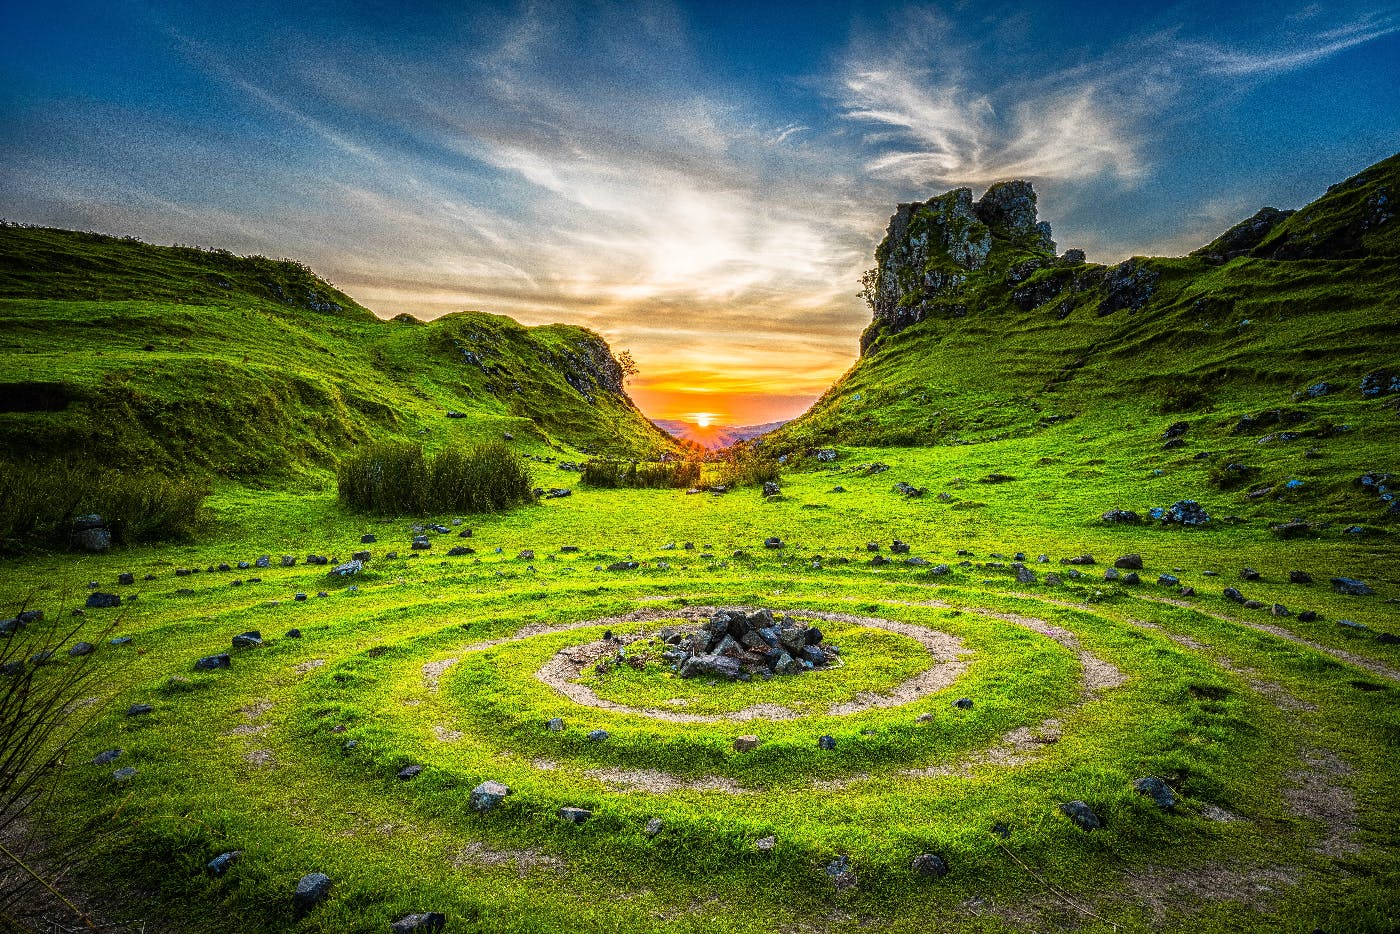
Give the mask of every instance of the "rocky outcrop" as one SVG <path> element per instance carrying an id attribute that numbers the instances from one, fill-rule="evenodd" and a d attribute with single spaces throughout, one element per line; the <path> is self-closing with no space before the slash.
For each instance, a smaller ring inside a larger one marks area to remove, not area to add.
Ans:
<path id="1" fill-rule="evenodd" d="M 1264 207 L 1253 216 L 1232 227 L 1210 244 L 1194 251 L 1189 255 L 1204 257 L 1208 262 L 1219 264 L 1250 253 L 1281 223 L 1296 212 L 1291 210 L 1281 211 L 1271 207 Z"/>
<path id="2" fill-rule="evenodd" d="M 986 267 L 995 245 L 1053 255 L 1055 248 L 1049 224 L 1037 221 L 1035 191 L 1028 181 L 1011 181 L 992 185 L 980 201 L 974 201 L 971 188 L 958 188 L 923 202 L 900 204 L 891 219 L 885 237 L 876 252 L 877 266 L 867 274 L 865 295 L 874 313 L 875 325 L 863 339 L 863 349 L 881 333 L 896 333 L 926 318 L 932 301 L 956 293 L 967 283 L 970 275 Z"/>

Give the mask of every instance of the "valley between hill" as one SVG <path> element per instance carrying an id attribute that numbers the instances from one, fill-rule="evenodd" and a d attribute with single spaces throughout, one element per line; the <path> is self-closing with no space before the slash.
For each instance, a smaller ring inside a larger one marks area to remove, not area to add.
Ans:
<path id="1" fill-rule="evenodd" d="M 571 466 L 588 453 L 651 457 L 674 449 L 628 402 L 605 345 L 582 330 L 469 314 L 430 324 L 378 320 L 299 266 L 25 228 L 4 229 L 0 354 L 7 370 L 0 442 L 10 459 L 101 457 L 207 476 L 213 491 L 194 539 L 85 554 L 29 549 L 0 563 L 0 617 L 44 611 L 4 642 L 6 658 L 40 679 L 86 665 L 94 676 L 79 699 L 92 720 L 53 775 L 41 825 L 55 840 L 80 835 L 91 847 L 59 888 L 86 893 L 113 930 L 232 931 L 1085 931 L 1395 930 L 1400 867 L 1400 784 L 1392 751 L 1400 734 L 1400 555 L 1391 475 L 1398 475 L 1397 230 L 1377 193 L 1398 190 L 1392 158 L 1297 213 L 1236 229 L 1196 256 L 1103 269 L 1053 252 L 1024 189 L 982 211 L 956 192 L 901 211 L 868 282 L 875 318 L 856 367 L 809 413 L 744 449 L 781 459 L 777 490 L 741 485 L 722 492 L 584 488 Z M 572 490 L 502 514 L 365 517 L 338 502 L 329 469 L 365 441 L 420 437 L 431 450 L 508 433 L 539 487 Z M 663 654 L 662 627 L 698 627 L 733 606 L 821 626 L 842 664 L 767 678 L 752 638 L 745 681 L 678 677 Z M 49 625 L 66 638 L 53 658 L 32 660 Z M 75 924 L 52 902 L 30 919 Z M 353 575 L 329 572 L 356 552 L 369 552 Z"/>

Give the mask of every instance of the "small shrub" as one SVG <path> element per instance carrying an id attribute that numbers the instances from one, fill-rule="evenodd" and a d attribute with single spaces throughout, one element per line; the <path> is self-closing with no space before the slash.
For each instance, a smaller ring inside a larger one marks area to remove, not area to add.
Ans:
<path id="1" fill-rule="evenodd" d="M 746 445 L 736 445 L 727 451 L 720 467 L 718 483 L 727 486 L 761 485 L 766 482 L 775 482 L 779 480 L 781 469 L 776 457 L 771 454 Z"/>
<path id="2" fill-rule="evenodd" d="M 0 550 L 16 551 L 27 545 L 66 547 L 73 517 L 93 513 L 102 515 L 117 544 L 188 539 L 194 533 L 210 489 L 206 481 L 192 478 L 173 478 L 152 472 L 126 472 L 91 464 L 23 464 L 0 462 Z"/>
<path id="3" fill-rule="evenodd" d="M 99 674 L 91 654 L 66 659 L 66 650 L 77 643 L 78 627 L 69 628 L 58 622 L 61 615 L 30 620 L 0 641 L 0 723 L 0 841 L 0 918 L 10 922 L 16 905 L 43 889 L 66 904 L 88 928 L 93 926 L 86 917 L 56 886 L 60 879 L 93 853 L 101 836 L 111 840 L 111 825 L 100 818 L 87 827 L 55 829 L 56 825 L 30 819 L 52 809 L 59 776 L 74 740 L 90 725 L 98 708 L 81 703 Z M 116 624 L 87 637 L 101 643 Z M 64 661 L 34 664 L 33 657 L 61 657 Z"/>
<path id="4" fill-rule="evenodd" d="M 703 467 L 699 461 L 685 460 L 666 462 L 645 462 L 592 459 L 585 463 L 580 479 L 584 485 L 602 488 L 686 488 L 699 486 Z"/>
<path id="5" fill-rule="evenodd" d="M 341 500 L 355 510 L 390 515 L 456 512 L 482 513 L 502 511 L 532 499 L 531 478 L 528 469 L 514 451 L 501 442 L 484 444 L 468 451 L 447 449 L 428 459 L 421 446 L 409 443 L 384 443 L 374 445 L 342 462 L 338 471 L 338 491 Z"/>

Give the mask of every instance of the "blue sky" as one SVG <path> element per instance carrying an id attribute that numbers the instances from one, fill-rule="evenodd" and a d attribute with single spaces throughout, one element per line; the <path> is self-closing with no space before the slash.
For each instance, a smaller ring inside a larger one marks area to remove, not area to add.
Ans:
<path id="1" fill-rule="evenodd" d="M 1032 179 L 1061 248 L 1082 247 L 1097 261 L 1188 251 L 1261 206 L 1298 207 L 1333 183 L 1400 149 L 1400 5 L 1350 3 L 1004 4 L 325 3 L 3 3 L 0 74 L 0 214 L 9 219 L 300 258 L 380 314 L 436 315 L 467 308 L 590 326 L 635 355 L 644 372 L 633 394 L 657 418 L 709 411 L 741 423 L 794 415 L 849 365 L 868 314 L 854 294 L 895 203 L 1012 177 Z"/>

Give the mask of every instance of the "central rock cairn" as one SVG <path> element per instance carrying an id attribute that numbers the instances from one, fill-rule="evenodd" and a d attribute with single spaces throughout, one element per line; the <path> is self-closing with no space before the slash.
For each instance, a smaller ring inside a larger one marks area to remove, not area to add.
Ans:
<path id="1" fill-rule="evenodd" d="M 825 643 L 822 631 L 817 627 L 785 617 L 777 620 L 767 608 L 749 613 L 738 609 L 720 609 L 697 630 L 669 627 L 660 629 L 659 636 L 665 647 L 661 657 L 670 663 L 680 677 L 715 677 L 730 680 L 748 680 L 755 676 L 767 678 L 775 674 L 786 675 L 827 667 L 839 659 L 840 653 L 836 647 Z"/>

